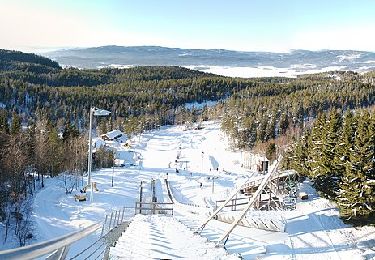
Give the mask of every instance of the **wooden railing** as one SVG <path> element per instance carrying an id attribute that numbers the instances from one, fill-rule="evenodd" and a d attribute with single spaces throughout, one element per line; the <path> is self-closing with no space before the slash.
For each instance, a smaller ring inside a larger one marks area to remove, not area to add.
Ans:
<path id="1" fill-rule="evenodd" d="M 173 203 L 169 202 L 135 202 L 135 209 L 134 207 L 135 213 L 139 212 L 142 214 L 168 214 L 173 215 Z"/>

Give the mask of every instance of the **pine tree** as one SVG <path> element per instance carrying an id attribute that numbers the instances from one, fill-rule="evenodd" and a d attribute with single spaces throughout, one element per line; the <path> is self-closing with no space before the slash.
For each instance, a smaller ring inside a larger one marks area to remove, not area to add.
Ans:
<path id="1" fill-rule="evenodd" d="M 357 116 L 358 126 L 354 140 L 354 144 L 349 156 L 349 161 L 346 165 L 346 169 L 341 187 L 342 188 L 339 203 L 342 216 L 356 223 L 369 221 L 369 218 L 373 213 L 375 205 L 374 200 L 375 193 L 373 184 L 374 178 L 374 144 L 373 137 L 374 133 L 373 128 L 373 122 L 370 122 L 370 118 L 369 114 L 366 110 L 362 115 Z"/>
<path id="2" fill-rule="evenodd" d="M 17 113 L 13 112 L 12 115 L 12 120 L 11 124 L 10 133 L 13 135 L 15 135 L 19 133 L 21 129 L 21 119 Z"/>
<path id="3" fill-rule="evenodd" d="M 279 130 L 278 128 L 279 135 L 285 134 L 287 129 L 288 129 L 289 125 L 288 117 L 287 113 L 282 113 L 279 120 Z"/>
<path id="4" fill-rule="evenodd" d="M 77 138 L 79 136 L 79 132 L 75 126 L 76 125 L 68 124 L 67 124 L 64 130 L 62 137 L 63 137 L 63 141 L 65 142 L 71 139 Z"/>
<path id="5" fill-rule="evenodd" d="M 326 114 L 322 113 L 318 115 L 318 116 L 314 124 L 308 139 L 309 146 L 308 165 L 310 170 L 308 176 L 314 180 L 318 178 L 322 173 L 322 169 L 320 161 L 322 156 L 322 151 L 323 143 L 322 138 L 324 134 L 325 136 L 324 126 L 326 122 Z M 314 183 L 319 186 L 319 180 L 318 183 Z"/>
<path id="6" fill-rule="evenodd" d="M 311 176 L 311 170 L 309 160 L 309 155 L 311 151 L 311 148 L 309 147 L 310 143 L 309 144 L 307 136 L 301 136 L 301 138 L 298 142 L 294 144 L 292 148 L 292 152 L 287 156 L 289 156 L 288 160 L 289 160 L 290 165 L 286 165 L 298 172 L 298 174 L 306 176 Z"/>
<path id="7" fill-rule="evenodd" d="M 7 115 L 7 111 L 3 109 L 0 109 L 0 132 L 2 132 L 8 134 L 9 132 L 9 128 Z"/>
<path id="8" fill-rule="evenodd" d="M 265 141 L 270 140 L 275 138 L 275 134 L 276 122 L 275 115 L 272 115 L 272 116 L 268 123 L 267 124 L 265 132 Z"/>
<path id="9" fill-rule="evenodd" d="M 264 142 L 266 138 L 266 132 L 268 121 L 268 117 L 263 117 L 263 118 L 259 125 L 258 123 L 257 134 L 257 140 L 260 142 Z"/>
<path id="10" fill-rule="evenodd" d="M 321 165 L 321 170 L 319 175 L 317 179 L 317 184 L 330 198 L 335 198 L 337 192 L 340 179 L 341 178 L 340 169 L 335 162 L 337 162 L 340 157 L 336 150 L 337 145 L 341 132 L 342 121 L 341 114 L 334 110 L 330 112 L 329 119 L 326 123 L 325 128 L 325 133 L 322 137 L 323 144 L 322 145 L 322 150 L 321 159 L 317 162 Z"/>
<path id="11" fill-rule="evenodd" d="M 47 159 L 49 167 L 49 173 L 53 176 L 54 176 L 59 173 L 60 169 L 61 169 L 62 153 L 62 143 L 58 136 L 58 133 L 55 127 L 50 127 L 48 130 L 47 145 Z"/>

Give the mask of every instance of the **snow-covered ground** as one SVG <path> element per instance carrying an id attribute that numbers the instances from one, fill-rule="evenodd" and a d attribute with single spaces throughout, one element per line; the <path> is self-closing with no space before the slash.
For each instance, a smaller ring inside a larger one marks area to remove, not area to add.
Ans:
<path id="1" fill-rule="evenodd" d="M 117 244 L 111 251 L 110 259 L 122 259 L 126 258 L 137 259 L 176 259 L 180 258 L 191 259 L 238 259 L 238 257 L 228 255 L 223 248 L 215 248 L 214 243 L 208 243 L 206 239 L 195 234 L 175 218 L 153 215 L 149 216 L 137 215 L 133 220 L 129 227 L 124 234 L 119 240 Z"/>
<path id="2" fill-rule="evenodd" d="M 345 225 L 338 217 L 338 210 L 332 203 L 318 196 L 308 181 L 301 184 L 301 189 L 310 195 L 307 201 L 298 201 L 296 211 L 274 212 L 264 212 L 268 218 L 274 214 L 276 218 L 283 217 L 287 222 L 285 232 L 274 232 L 238 226 L 229 237 L 226 249 L 213 247 L 215 243 L 229 227 L 229 224 L 214 220 L 210 221 L 200 236 L 192 232 L 197 229 L 212 210 L 216 200 L 225 199 L 234 188 L 256 174 L 241 167 L 242 160 L 240 152 L 229 151 L 227 141 L 220 129 L 219 123 L 204 121 L 202 130 L 188 130 L 184 131 L 184 127 L 163 127 L 159 130 L 148 132 L 132 140 L 132 149 L 142 155 L 143 163 L 141 167 L 106 169 L 93 172 L 93 181 L 97 183 L 98 192 L 94 193 L 93 201 L 75 202 L 74 197 L 75 190 L 72 194 L 66 194 L 62 177 L 46 179 L 46 187 L 35 196 L 33 214 L 36 236 L 33 242 L 38 242 L 71 232 L 101 221 L 113 210 L 125 207 L 133 207 L 139 196 L 140 181 L 144 181 L 145 197 L 149 196 L 151 179 L 155 179 L 158 201 L 169 201 L 164 181 L 166 177 L 169 181 L 175 203 L 173 216 L 136 216 L 110 253 L 113 258 L 120 257 L 133 259 L 155 258 L 226 259 L 240 255 L 246 259 L 264 258 L 281 259 L 370 259 L 375 257 L 375 228 L 367 227 L 357 229 Z M 99 231 L 72 247 L 69 255 L 73 255 L 97 239 L 100 234 Z M 127 217 L 132 219 L 134 211 L 130 211 Z M 113 176 L 114 186 L 110 185 Z"/>
<path id="3" fill-rule="evenodd" d="M 298 76 L 298 75 L 311 74 L 339 70 L 345 70 L 347 66 L 329 66 L 321 68 L 317 68 L 316 65 L 310 64 L 296 64 L 289 67 L 279 67 L 269 66 L 247 67 L 223 66 L 186 66 L 187 68 L 201 71 L 214 74 L 231 77 L 249 78 L 258 77 L 285 77 L 294 78 Z M 364 69 L 363 67 L 357 71 L 363 71 Z M 374 68 L 370 66 L 366 69 Z"/>

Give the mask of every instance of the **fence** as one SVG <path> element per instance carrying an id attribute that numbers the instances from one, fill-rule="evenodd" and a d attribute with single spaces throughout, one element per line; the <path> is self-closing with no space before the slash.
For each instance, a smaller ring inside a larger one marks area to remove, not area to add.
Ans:
<path id="1" fill-rule="evenodd" d="M 34 259 L 48 254 L 52 254 L 45 259 L 65 259 L 71 244 L 91 234 L 100 228 L 102 226 L 99 224 L 94 224 L 80 231 L 75 232 L 58 238 L 43 242 L 32 245 L 26 246 L 19 248 L 1 251 L 0 252 L 0 259 L 10 259 L 8 260 L 17 259 Z"/>
<path id="2" fill-rule="evenodd" d="M 225 205 L 224 204 L 224 208 L 230 208 L 231 212 L 232 211 L 242 210 L 242 207 L 237 208 L 239 207 L 237 206 L 244 206 L 248 204 L 249 198 L 245 198 L 241 197 L 242 198 L 235 198 L 231 199 L 230 203 L 229 203 Z M 221 206 L 225 203 L 225 200 L 217 200 L 215 204 L 215 210 Z"/>
<path id="3" fill-rule="evenodd" d="M 135 206 L 134 211 L 135 209 L 135 215 L 138 211 L 141 214 L 167 214 L 173 215 L 173 205 L 172 207 L 170 206 L 174 204 L 173 203 L 167 202 L 135 202 Z"/>
<path id="4" fill-rule="evenodd" d="M 27 259 L 44 258 L 50 260 L 66 259 L 70 247 L 75 243 L 88 237 L 88 236 L 101 229 L 100 235 L 96 241 L 73 256 L 68 259 L 108 259 L 110 246 L 111 248 L 128 226 L 130 222 L 129 217 L 134 215 L 134 208 L 124 207 L 119 210 L 112 211 L 111 214 L 107 215 L 103 224 L 99 223 L 90 226 L 81 230 L 50 240 L 27 246 L 8 250 L 0 251 L 0 259 L 5 259 L 9 260 L 18 259 L 29 260 Z"/>

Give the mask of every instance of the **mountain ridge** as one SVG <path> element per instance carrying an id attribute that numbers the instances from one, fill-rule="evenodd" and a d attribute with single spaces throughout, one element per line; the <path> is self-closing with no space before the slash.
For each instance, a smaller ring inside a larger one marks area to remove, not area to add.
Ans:
<path id="1" fill-rule="evenodd" d="M 65 66 L 70 66 L 84 68 L 118 67 L 135 66 L 174 66 L 197 67 L 198 70 L 203 70 L 207 67 L 224 67 L 257 68 L 270 67 L 286 69 L 293 69 L 302 73 L 307 72 L 312 69 L 319 70 L 329 67 L 340 70 L 366 71 L 375 69 L 375 52 L 348 50 L 324 50 L 316 51 L 296 49 L 287 53 L 277 52 L 253 52 L 218 49 L 191 49 L 173 48 L 158 46 L 129 46 L 107 45 L 107 46 L 73 49 L 64 49 L 46 53 L 43 55 L 52 59 Z"/>

